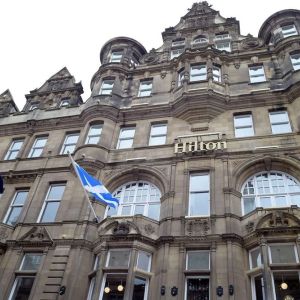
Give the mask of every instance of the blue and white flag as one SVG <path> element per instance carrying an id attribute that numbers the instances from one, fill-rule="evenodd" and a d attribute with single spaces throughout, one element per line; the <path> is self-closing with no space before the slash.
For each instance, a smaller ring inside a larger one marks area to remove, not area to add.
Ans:
<path id="1" fill-rule="evenodd" d="M 90 193 L 95 197 L 95 199 L 110 206 L 111 207 L 117 208 L 119 203 L 119 200 L 113 197 L 101 182 L 93 177 L 88 173 L 81 167 L 72 159 L 73 164 L 77 174 L 85 190 Z"/>

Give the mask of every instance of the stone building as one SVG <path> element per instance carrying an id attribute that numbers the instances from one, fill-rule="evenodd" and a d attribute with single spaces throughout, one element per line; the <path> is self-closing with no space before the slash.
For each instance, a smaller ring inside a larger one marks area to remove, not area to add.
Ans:
<path id="1" fill-rule="evenodd" d="M 162 33 L 163 45 L 148 52 L 139 42 L 127 37 L 114 37 L 102 47 L 100 54 L 101 65 L 91 80 L 91 96 L 83 102 L 81 84 L 64 68 L 26 96 L 27 102 L 22 111 L 18 110 L 8 90 L 0 95 L 0 173 L 4 179 L 5 189 L 0 201 L 0 299 L 28 299 L 32 300 L 71 299 L 104 300 L 120 299 L 149 300 L 165 299 L 190 300 L 251 300 L 300 299 L 299 273 L 300 269 L 300 145 L 299 126 L 300 96 L 300 10 L 283 10 L 272 15 L 263 23 L 257 37 L 241 35 L 238 21 L 234 18 L 224 18 L 205 1 L 194 5 L 176 26 L 168 28 Z M 74 160 L 100 181 L 121 201 L 117 210 L 107 208 L 104 204 L 90 199 L 99 219 L 96 223 L 67 154 L 73 152 Z"/>

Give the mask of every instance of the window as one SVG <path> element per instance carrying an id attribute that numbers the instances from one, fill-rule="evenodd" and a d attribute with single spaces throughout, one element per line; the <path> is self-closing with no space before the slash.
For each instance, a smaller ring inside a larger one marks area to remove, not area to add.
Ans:
<path id="1" fill-rule="evenodd" d="M 217 65 L 213 65 L 213 81 L 217 82 L 221 82 L 221 68 L 218 66 Z"/>
<path id="2" fill-rule="evenodd" d="M 192 174 L 190 175 L 189 198 L 189 208 L 188 215 L 191 216 L 206 216 L 210 214 L 210 206 L 209 183 L 209 174 L 203 173 L 204 174 L 201 173 L 197 174 Z"/>
<path id="3" fill-rule="evenodd" d="M 150 272 L 151 264 L 151 254 L 148 253 L 143 251 L 138 251 L 138 255 L 136 268 L 143 271 Z"/>
<path id="4" fill-rule="evenodd" d="M 217 47 L 215 48 L 221 51 L 224 51 L 231 52 L 231 44 L 228 40 L 228 42 L 216 42 L 215 46 Z"/>
<path id="5" fill-rule="evenodd" d="M 178 82 L 177 83 L 178 87 L 182 86 L 182 85 L 184 78 L 185 73 L 184 70 L 182 70 L 178 72 Z"/>
<path id="6" fill-rule="evenodd" d="M 184 46 L 185 44 L 185 40 L 184 39 L 180 39 L 180 40 L 173 41 L 172 43 L 172 47 Z"/>
<path id="7" fill-rule="evenodd" d="M 71 134 L 67 134 L 64 141 L 60 154 L 66 154 L 70 153 L 70 154 L 74 152 L 79 136 L 79 133 L 75 133 Z"/>
<path id="8" fill-rule="evenodd" d="M 300 70 L 300 53 L 298 53 L 290 55 L 291 62 L 294 70 L 297 71 L 295 70 Z"/>
<path id="9" fill-rule="evenodd" d="M 300 185 L 298 181 L 289 175 L 287 174 L 275 171 L 267 172 L 260 173 L 248 179 L 242 188 L 243 213 L 246 214 L 252 211 L 257 207 L 269 208 L 274 207 L 287 207 L 293 205 L 298 205 L 300 208 Z"/>
<path id="10" fill-rule="evenodd" d="M 111 53 L 110 62 L 114 62 L 115 63 L 121 62 L 122 57 L 123 55 L 123 51 L 114 51 Z"/>
<path id="11" fill-rule="evenodd" d="M 17 140 L 13 140 L 11 144 L 9 149 L 8 150 L 4 159 L 7 160 L 11 160 L 16 159 L 21 148 L 23 144 L 24 140 L 25 139 L 19 139 Z"/>
<path id="12" fill-rule="evenodd" d="M 90 126 L 88 134 L 86 139 L 85 144 L 98 144 L 99 141 L 101 136 L 102 130 L 102 124 L 95 124 Z"/>
<path id="13" fill-rule="evenodd" d="M 135 133 L 135 127 L 129 127 L 127 128 L 121 128 L 121 129 L 117 146 L 117 149 L 122 149 L 131 148 L 133 144 L 133 141 Z"/>
<path id="14" fill-rule="evenodd" d="M 151 96 L 152 88 L 152 80 L 148 80 L 146 81 L 141 81 L 140 84 L 139 88 L 138 97 L 142 97 Z"/>
<path id="15" fill-rule="evenodd" d="M 291 264 L 298 263 L 298 257 L 297 257 L 295 245 L 291 244 L 286 244 L 272 245 L 273 244 L 269 245 L 270 262 L 276 264 L 283 264 L 283 263 L 287 264 Z"/>
<path id="16" fill-rule="evenodd" d="M 38 109 L 38 104 L 31 104 L 29 110 L 30 111 L 34 111 L 32 110 Z"/>
<path id="17" fill-rule="evenodd" d="M 124 249 L 120 250 L 110 250 L 109 252 L 106 266 L 112 268 L 114 267 L 117 268 L 123 267 L 127 268 L 129 266 L 130 256 L 130 250 Z"/>
<path id="18" fill-rule="evenodd" d="M 207 78 L 207 72 L 206 65 L 204 64 L 200 65 L 197 65 L 191 66 L 190 71 L 190 82 L 198 81 L 202 80 L 206 80 Z"/>
<path id="19" fill-rule="evenodd" d="M 252 115 L 250 114 L 246 114 L 248 115 L 235 115 L 234 117 L 234 121 L 235 137 L 239 138 L 240 137 L 244 137 L 253 136 L 254 134 L 253 126 Z"/>
<path id="20" fill-rule="evenodd" d="M 60 103 L 60 107 L 68 107 L 70 104 L 70 100 L 68 99 L 63 99 Z"/>
<path id="21" fill-rule="evenodd" d="M 257 65 L 259 66 L 255 66 L 249 67 L 249 71 L 250 81 L 252 83 L 257 83 L 266 81 L 265 74 L 264 70 L 263 65 Z"/>
<path id="22" fill-rule="evenodd" d="M 252 299 L 255 300 L 268 300 L 265 298 L 264 289 L 264 282 L 262 274 L 258 274 L 260 275 L 253 276 L 251 279 L 252 291 Z"/>
<path id="23" fill-rule="evenodd" d="M 208 250 L 199 250 L 197 251 L 188 251 L 187 254 L 186 266 L 186 270 L 209 270 L 210 268 L 210 255 Z"/>
<path id="24" fill-rule="evenodd" d="M 112 90 L 114 85 L 114 80 L 104 80 L 102 83 L 99 94 L 102 95 L 110 95 L 112 94 Z"/>
<path id="25" fill-rule="evenodd" d="M 37 272 L 41 263 L 42 254 L 36 253 L 26 253 L 24 256 L 19 269 L 11 291 L 8 300 L 29 299 L 31 291 L 35 278 Z"/>
<path id="26" fill-rule="evenodd" d="M 145 300 L 147 299 L 148 289 L 148 280 L 145 279 L 140 277 L 136 277 L 134 278 L 133 287 L 133 294 L 132 299 L 141 300 Z"/>
<path id="27" fill-rule="evenodd" d="M 175 49 L 171 50 L 171 54 L 170 58 L 172 59 L 177 57 L 181 55 L 184 51 L 184 49 L 182 48 L 178 48 L 180 49 Z"/>
<path id="28" fill-rule="evenodd" d="M 54 222 L 55 220 L 58 208 L 59 208 L 60 202 L 62 199 L 65 187 L 65 184 L 52 184 L 49 188 L 48 192 L 45 199 L 41 212 L 38 219 L 38 222 Z"/>
<path id="29" fill-rule="evenodd" d="M 127 274 L 125 273 L 121 273 L 115 274 L 107 273 L 109 274 L 105 274 L 103 280 L 100 293 L 100 297 L 99 300 L 118 300 L 125 299 L 124 296 L 127 287 L 127 283 L 126 280 Z M 138 300 L 140 299 L 144 300 L 144 298 L 131 298 L 134 299 Z"/>
<path id="30" fill-rule="evenodd" d="M 87 300 L 92 300 L 93 293 L 94 291 L 96 276 L 96 271 L 98 268 L 99 257 L 98 255 L 96 256 L 95 257 L 93 268 L 93 272 L 91 276 L 90 274 L 90 280 L 89 289 L 88 291 Z"/>
<path id="31" fill-rule="evenodd" d="M 226 40 L 231 39 L 231 38 L 230 34 L 226 33 L 221 33 L 223 34 L 216 34 L 215 36 L 215 40 L 219 41 L 220 40 Z"/>
<path id="32" fill-rule="evenodd" d="M 135 182 L 127 183 L 117 189 L 113 194 L 113 196 L 119 199 L 119 206 L 117 210 L 109 208 L 107 215 L 108 216 L 116 215 L 120 216 L 124 215 L 125 216 L 140 214 L 156 220 L 158 220 L 160 215 L 160 201 L 161 193 L 157 187 L 147 182 L 141 181 L 137 181 Z"/>
<path id="33" fill-rule="evenodd" d="M 273 112 L 269 112 L 270 123 L 271 123 L 272 134 L 276 134 L 287 133 L 292 132 L 287 111 L 275 111 Z"/>
<path id="34" fill-rule="evenodd" d="M 208 39 L 204 36 L 199 36 L 197 37 L 193 40 L 193 44 L 196 45 L 204 45 L 208 43 Z"/>
<path id="35" fill-rule="evenodd" d="M 285 38 L 291 36 L 298 35 L 297 29 L 296 28 L 294 24 L 289 24 L 291 25 L 286 25 L 281 27 L 281 31 L 284 39 Z"/>
<path id="36" fill-rule="evenodd" d="M 166 143 L 167 128 L 167 124 L 153 124 L 151 127 L 151 129 L 149 143 L 150 146 L 157 145 L 161 145 Z"/>
<path id="37" fill-rule="evenodd" d="M 261 266 L 262 264 L 262 262 L 260 248 L 256 248 L 252 250 L 249 253 L 250 265 L 250 269 L 256 268 Z"/>
<path id="38" fill-rule="evenodd" d="M 40 157 L 43 151 L 45 145 L 47 141 L 47 137 L 37 137 L 35 140 L 33 145 L 29 153 L 28 157 L 31 158 L 36 157 Z"/>
<path id="39" fill-rule="evenodd" d="M 17 190 L 12 201 L 6 215 L 4 219 L 4 223 L 14 226 L 17 223 L 23 207 L 27 198 L 28 194 L 28 190 Z"/>
<path id="40" fill-rule="evenodd" d="M 296 271 L 279 271 L 273 272 L 273 283 L 274 299 L 295 300 L 299 299 L 300 291 L 300 284 L 299 271 L 294 270 Z M 286 287 L 285 289 L 281 288 L 283 283 L 287 286 Z"/>

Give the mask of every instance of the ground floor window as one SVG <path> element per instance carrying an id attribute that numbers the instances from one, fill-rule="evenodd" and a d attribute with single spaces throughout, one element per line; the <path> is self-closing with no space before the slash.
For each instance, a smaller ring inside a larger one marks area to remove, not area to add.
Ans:
<path id="1" fill-rule="evenodd" d="M 9 297 L 9 300 L 24 299 L 29 299 L 30 294 L 34 281 L 35 277 L 31 276 L 32 277 L 22 276 L 18 276 L 15 280 L 11 293 Z"/>
<path id="2" fill-rule="evenodd" d="M 185 300 L 209 300 L 210 298 L 210 282 L 209 277 L 205 277 L 201 276 L 202 277 L 197 276 L 193 276 L 191 277 L 187 277 L 186 280 L 186 295 Z"/>
<path id="3" fill-rule="evenodd" d="M 253 277 L 252 276 L 251 282 L 252 280 L 252 299 L 255 300 L 265 300 L 264 291 L 264 283 L 262 275 L 261 274 Z"/>
<path id="4" fill-rule="evenodd" d="M 273 283 L 274 299 L 279 300 L 283 299 L 284 300 L 300 300 L 300 289 L 299 272 L 295 271 L 283 271 L 279 272 L 274 272 L 273 275 Z"/>
<path id="5" fill-rule="evenodd" d="M 147 298 L 147 288 L 148 290 L 147 280 L 143 278 L 139 277 L 135 277 L 134 280 L 133 293 L 132 300 L 146 300 Z"/>
<path id="6" fill-rule="evenodd" d="M 127 274 L 106 274 L 104 279 L 103 281 L 104 285 L 102 287 L 101 295 L 100 299 L 103 300 L 122 300 L 126 298 L 124 298 L 126 287 L 126 280 Z"/>

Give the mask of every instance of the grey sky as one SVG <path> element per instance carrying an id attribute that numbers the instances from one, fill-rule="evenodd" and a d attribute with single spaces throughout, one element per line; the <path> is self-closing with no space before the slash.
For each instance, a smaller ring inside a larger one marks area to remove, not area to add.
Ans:
<path id="1" fill-rule="evenodd" d="M 1 35 L 0 56 L 0 93 L 9 88 L 20 110 L 25 105 L 25 96 L 29 91 L 39 87 L 50 77 L 65 66 L 74 75 L 77 82 L 81 80 L 85 91 L 83 97 L 84 101 L 88 98 L 90 91 L 90 79 L 100 66 L 99 52 L 103 44 L 112 37 L 121 36 L 127 36 L 135 39 L 144 45 L 147 50 L 158 47 L 162 44 L 161 33 L 166 27 L 174 26 L 193 4 L 194 0 L 177 1 L 173 0 L 126 0 L 103 1 L 89 0 L 82 1 L 74 0 L 3 0 L 0 4 L 1 15 L 0 20 Z M 300 0 L 275 0 L 271 1 L 253 0 L 249 1 L 235 0 L 210 0 L 209 3 L 225 17 L 235 17 L 240 21 L 241 33 L 245 35 L 249 33 L 256 36 L 261 25 L 270 15 L 279 10 L 292 8 L 300 10 Z"/>

